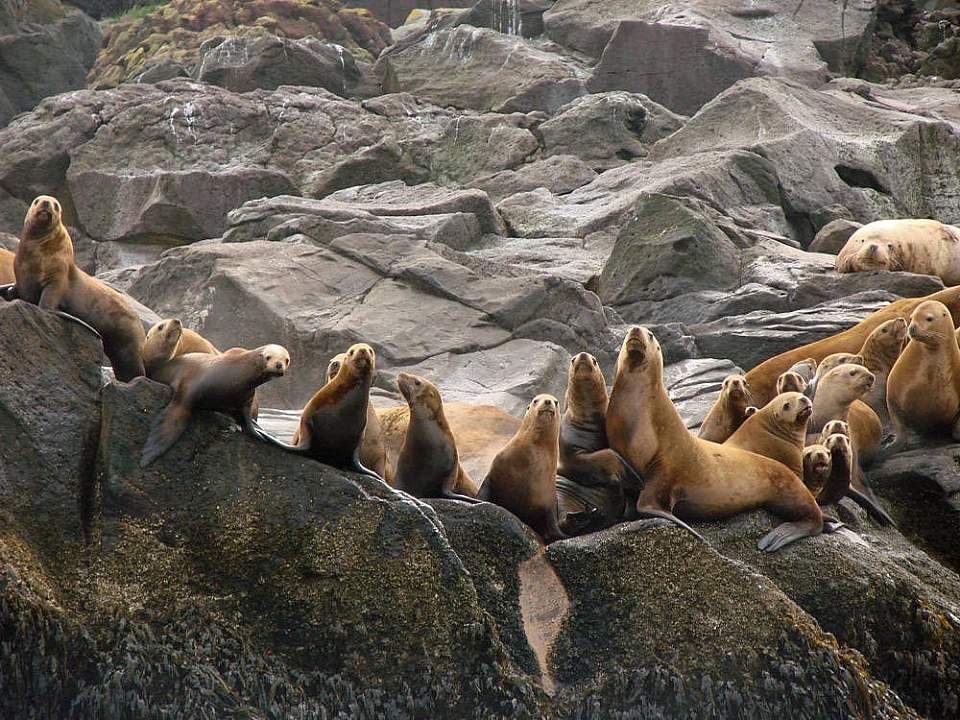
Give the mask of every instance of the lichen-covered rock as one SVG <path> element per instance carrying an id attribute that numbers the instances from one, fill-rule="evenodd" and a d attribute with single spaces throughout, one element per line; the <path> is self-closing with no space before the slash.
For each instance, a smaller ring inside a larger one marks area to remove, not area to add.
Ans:
<path id="1" fill-rule="evenodd" d="M 201 60 L 200 48 L 210 39 L 229 35 L 255 38 L 267 34 L 297 40 L 311 36 L 340 45 L 359 59 L 372 60 L 390 41 L 389 28 L 369 15 L 348 10 L 335 0 L 254 0 L 172 0 L 145 13 L 137 13 L 107 24 L 103 48 L 89 76 L 88 81 L 96 87 L 111 87 L 136 78 L 151 66 L 163 61 L 173 61 L 188 67 L 199 67 Z"/>

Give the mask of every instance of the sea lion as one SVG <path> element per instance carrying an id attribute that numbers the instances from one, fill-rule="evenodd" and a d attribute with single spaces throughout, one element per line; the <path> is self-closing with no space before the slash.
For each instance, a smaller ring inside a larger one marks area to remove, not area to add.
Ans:
<path id="1" fill-rule="evenodd" d="M 146 467 L 170 448 L 183 433 L 192 414 L 199 409 L 220 411 L 231 415 L 249 435 L 261 439 L 261 432 L 256 426 L 250 414 L 255 388 L 273 378 L 283 376 L 289 367 L 290 357 L 285 349 L 278 345 L 267 345 L 251 350 L 235 348 L 218 355 L 191 353 L 176 358 L 162 367 L 157 379 L 171 386 L 174 391 L 173 398 L 166 408 L 155 420 L 141 454 L 141 467 Z"/>
<path id="2" fill-rule="evenodd" d="M 559 437 L 560 427 L 559 402 L 551 395 L 542 394 L 535 397 L 528 406 L 518 431 L 506 446 L 496 456 L 478 494 L 479 499 L 498 504 L 510 511 L 540 535 L 546 544 L 565 537 L 558 525 L 556 483 L 556 473 L 559 456 Z"/>
<path id="3" fill-rule="evenodd" d="M 877 271 L 902 271 L 937 276 L 947 285 L 960 284 L 960 228 L 927 219 L 897 219 L 871 222 L 855 231 L 837 255 L 836 270 L 842 273 Z"/>
<path id="4" fill-rule="evenodd" d="M 211 343 L 194 331 L 183 327 L 181 320 L 174 318 L 168 318 L 155 323 L 147 332 L 142 354 L 146 375 L 152 379 L 159 368 L 174 358 L 189 353 L 198 353 L 216 355 L 220 354 L 219 350 Z"/>
<path id="5" fill-rule="evenodd" d="M 117 379 L 124 382 L 145 374 L 141 354 L 145 339 L 142 323 L 121 293 L 85 273 L 76 266 L 72 241 L 61 220 L 61 206 L 57 200 L 48 196 L 38 196 L 28 208 L 14 262 L 16 285 L 3 291 L 6 299 L 18 298 L 51 311 L 61 311 L 89 326 L 101 337 L 106 355 L 110 361 Z"/>
<path id="6" fill-rule="evenodd" d="M 511 439 L 520 427 L 520 419 L 494 406 L 457 402 L 445 403 L 444 412 L 458 448 L 460 464 L 471 478 L 482 478 L 486 476 L 495 456 Z M 409 420 L 409 407 L 405 404 L 378 411 L 387 458 L 387 469 L 395 468 L 399 457 Z M 465 494 L 476 494 L 475 486 L 471 491 L 464 490 Z"/>
<path id="7" fill-rule="evenodd" d="M 826 438 L 834 434 L 840 434 L 850 436 L 849 424 L 845 421 L 841 420 L 832 420 L 824 424 L 817 442 L 822 445 L 825 445 Z"/>
<path id="8" fill-rule="evenodd" d="M 814 376 L 808 383 L 805 393 L 808 397 L 815 397 L 817 385 L 822 377 L 841 364 L 848 364 L 863 365 L 863 358 L 858 354 L 840 352 L 842 353 L 833 353 L 822 359 L 818 365 Z"/>
<path id="9" fill-rule="evenodd" d="M 375 352 L 369 344 L 357 343 L 348 349 L 335 376 L 315 393 L 302 412 L 299 426 L 294 436 L 294 444 L 286 444 L 263 432 L 262 439 L 286 450 L 338 468 L 350 469 L 382 481 L 384 477 L 364 465 L 359 458 L 360 449 L 368 415 L 369 393 L 375 373 Z"/>
<path id="10" fill-rule="evenodd" d="M 607 416 L 607 432 L 611 448 L 617 451 L 646 482 L 637 504 L 640 516 L 665 518 L 687 527 L 672 512 L 691 518 L 717 518 L 729 516 L 754 507 L 764 507 L 788 520 L 766 535 L 759 543 L 759 549 L 771 552 L 801 538 L 820 534 L 823 529 L 823 517 L 818 505 L 799 477 L 782 463 L 743 449 L 718 444 L 695 437 L 689 432 L 669 397 L 663 382 L 663 358 L 659 343 L 648 329 L 634 326 L 627 333 L 618 356 L 616 376 L 610 397 Z"/>
<path id="11" fill-rule="evenodd" d="M 630 476 L 622 462 L 608 446 L 605 427 L 608 396 L 605 379 L 598 362 L 592 355 L 582 352 L 573 357 L 569 366 L 564 411 L 561 419 L 558 473 L 566 480 L 557 486 L 560 506 L 560 527 L 568 535 L 597 530 L 611 526 L 623 518 L 625 507 L 623 480 L 628 479 L 633 490 L 638 492 L 641 481 Z M 588 527 L 582 525 L 583 514 L 595 509 Z"/>
<path id="12" fill-rule="evenodd" d="M 832 420 L 842 420 L 848 423 L 850 428 L 850 436 L 859 457 L 869 460 L 879 449 L 883 434 L 879 417 L 866 405 L 861 402 L 854 413 L 854 403 L 867 394 L 872 388 L 875 382 L 875 376 L 862 365 L 847 363 L 837 366 L 828 372 L 818 381 L 814 402 L 814 410 L 808 432 L 819 434 L 825 424 Z"/>
<path id="13" fill-rule="evenodd" d="M 789 392 L 794 392 L 803 393 L 807 386 L 807 381 L 798 373 L 791 371 L 787 371 L 780 376 L 777 381 L 777 396 Z"/>
<path id="14" fill-rule="evenodd" d="M 862 399 L 879 417 L 884 431 L 890 427 L 890 422 L 886 399 L 886 386 L 889 373 L 904 347 L 907 337 L 907 321 L 902 318 L 897 318 L 883 323 L 869 335 L 860 352 L 864 366 L 875 375 L 875 384 Z"/>
<path id="15" fill-rule="evenodd" d="M 393 466 L 387 464 L 387 458 L 382 426 L 376 410 L 371 402 L 367 403 L 367 420 L 363 432 L 359 455 L 360 463 L 380 476 L 388 484 L 392 485 L 393 475 Z M 328 382 L 333 380 L 341 368 L 346 357 L 346 353 L 339 353 L 332 358 L 328 364 L 326 377 Z M 300 431 L 298 427 L 291 440 L 294 445 L 300 445 Z"/>
<path id="16" fill-rule="evenodd" d="M 806 358 L 793 364 L 786 372 L 792 372 L 801 376 L 807 384 L 815 377 L 817 371 L 818 365 L 817 361 L 812 358 Z"/>
<path id="17" fill-rule="evenodd" d="M 803 451 L 803 482 L 816 499 L 829 481 L 832 467 L 830 450 L 820 443 L 806 446 Z"/>
<path id="18" fill-rule="evenodd" d="M 397 386 L 409 405 L 410 417 L 395 474 L 395 487 L 418 498 L 444 498 L 474 503 L 479 502 L 476 498 L 464 493 L 464 488 L 473 488 L 473 483 L 460 464 L 456 444 L 444 414 L 442 398 L 437 388 L 425 379 L 406 373 L 398 373 Z"/>
<path id="19" fill-rule="evenodd" d="M 855 447 L 851 441 L 849 445 L 849 470 L 846 476 L 845 494 L 863 508 L 878 522 L 885 525 L 894 525 L 894 521 L 881 506 L 879 501 L 867 484 L 860 469 Z M 833 447 L 834 443 L 827 443 L 833 435 L 841 435 L 850 438 L 850 427 L 847 422 L 840 420 L 831 420 L 824 425 L 815 444 L 807 447 L 828 446 Z M 825 504 L 818 497 L 818 501 L 821 505 Z M 835 477 L 833 482 L 840 482 Z M 840 469 L 836 472 L 845 472 Z"/>
<path id="20" fill-rule="evenodd" d="M 0 285 L 8 285 L 15 284 L 15 273 L 14 269 L 15 253 L 0 247 Z"/>
<path id="21" fill-rule="evenodd" d="M 745 411 L 747 407 L 754 404 L 749 385 L 744 376 L 734 374 L 726 377 L 722 383 L 720 394 L 703 421 L 699 431 L 699 438 L 706 440 L 722 443 L 737 430 L 746 418 Z"/>
<path id="22" fill-rule="evenodd" d="M 726 446 L 743 449 L 780 462 L 796 474 L 798 478 L 803 478 L 803 454 L 808 424 L 813 411 L 813 402 L 801 393 L 795 391 L 781 394 L 746 420 L 737 431 L 722 444 Z"/>
<path id="23" fill-rule="evenodd" d="M 831 470 L 828 478 L 817 498 L 818 503 L 823 506 L 835 503 L 849 494 L 856 467 L 852 442 L 847 435 L 836 433 L 828 436 L 824 441 L 823 446 L 830 452 L 831 458 L 830 466 Z"/>
<path id="24" fill-rule="evenodd" d="M 911 316 L 908 332 L 909 342 L 890 371 L 887 383 L 887 403 L 896 438 L 888 452 L 896 452 L 919 445 L 924 438 L 944 436 L 960 441 L 960 354 L 949 310 L 941 303 L 929 300 L 918 306 Z"/>
<path id="25" fill-rule="evenodd" d="M 915 308 L 926 300 L 935 300 L 943 303 L 950 309 L 955 327 L 960 321 L 960 287 L 951 287 L 923 298 L 908 298 L 895 301 L 873 313 L 849 329 L 828 337 L 779 354 L 761 363 L 746 374 L 756 405 L 766 404 L 774 395 L 776 379 L 797 362 L 810 358 L 818 361 L 835 352 L 858 353 L 869 335 L 875 328 L 888 320 L 898 317 L 908 318 Z"/>

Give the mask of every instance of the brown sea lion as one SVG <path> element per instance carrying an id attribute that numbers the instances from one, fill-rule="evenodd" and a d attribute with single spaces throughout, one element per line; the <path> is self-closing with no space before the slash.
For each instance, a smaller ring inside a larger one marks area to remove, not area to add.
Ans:
<path id="1" fill-rule="evenodd" d="M 623 482 L 627 480 L 633 491 L 638 493 L 641 482 L 639 478 L 632 478 L 618 456 L 608 446 L 605 427 L 608 396 L 605 379 L 596 358 L 587 353 L 580 353 L 571 359 L 565 397 L 565 406 L 560 429 L 560 450 L 558 472 L 566 481 L 558 483 L 560 527 L 568 535 L 579 534 L 609 527 L 624 518 L 625 500 Z"/>
<path id="2" fill-rule="evenodd" d="M 261 438 L 261 434 L 250 414 L 255 388 L 273 378 L 283 376 L 289 367 L 290 357 L 285 349 L 278 345 L 268 345 L 252 350 L 235 348 L 218 355 L 192 353 L 180 356 L 168 363 L 159 371 L 158 380 L 171 386 L 174 391 L 173 398 L 167 407 L 155 420 L 142 452 L 141 467 L 145 467 L 168 450 L 183 433 L 192 414 L 198 409 L 224 412 L 234 417 L 245 431 L 254 437 Z"/>
<path id="3" fill-rule="evenodd" d="M 871 222 L 856 230 L 838 254 L 836 262 L 837 271 L 843 273 L 878 271 L 902 271 L 937 276 L 947 285 L 960 284 L 960 228 L 927 219 L 896 219 Z"/>
<path id="4" fill-rule="evenodd" d="M 803 393 L 807 386 L 807 381 L 798 373 L 791 371 L 787 371 L 780 376 L 777 380 L 777 396 L 789 392 L 796 392 Z"/>
<path id="5" fill-rule="evenodd" d="M 38 196 L 28 210 L 14 261 L 15 285 L 4 290 L 5 299 L 20 299 L 51 311 L 60 311 L 90 327 L 101 337 L 106 355 L 110 361 L 117 379 L 124 382 L 145 374 L 142 361 L 142 349 L 145 339 L 142 323 L 121 293 L 85 273 L 76 266 L 72 241 L 61 220 L 61 206 L 57 200 L 48 196 Z"/>
<path id="6" fill-rule="evenodd" d="M 482 478 L 486 476 L 495 456 L 510 440 L 520 427 L 520 419 L 492 405 L 461 403 L 444 403 L 444 411 L 458 448 L 460 464 L 471 478 Z M 409 409 L 406 405 L 382 409 L 378 413 L 383 432 L 383 441 L 386 448 L 388 469 L 396 467 L 409 419 Z M 471 492 L 466 490 L 464 494 L 475 494 L 476 488 Z"/>
<path id="7" fill-rule="evenodd" d="M 862 399 L 879 417 L 884 431 L 891 427 L 886 400 L 886 386 L 889 373 L 904 347 L 907 339 L 907 321 L 902 318 L 896 318 L 882 324 L 872 332 L 865 342 L 859 354 L 863 359 L 863 365 L 875 375 L 875 384 Z"/>
<path id="8" fill-rule="evenodd" d="M 528 407 L 517 433 L 495 458 L 478 494 L 480 499 L 498 504 L 510 511 L 540 535 L 546 543 L 566 537 L 559 528 L 557 514 L 556 473 L 559 456 L 559 437 L 560 427 L 559 402 L 553 396 L 543 394 L 535 397 Z"/>
<path id="9" fill-rule="evenodd" d="M 948 309 L 941 303 L 929 301 L 923 303 L 913 312 L 908 329 L 909 342 L 893 366 L 887 380 L 887 403 L 896 439 L 889 451 L 894 452 L 919 445 L 923 439 L 935 437 L 950 437 L 960 441 L 960 349 L 957 345 L 953 323 Z"/>
<path id="10" fill-rule="evenodd" d="M 607 416 L 607 433 L 611 445 L 646 481 L 638 502 L 638 513 L 642 516 L 664 518 L 682 524 L 673 513 L 690 518 L 717 518 L 729 516 L 754 507 L 764 507 L 788 520 L 766 535 L 759 543 L 760 550 L 772 552 L 800 538 L 820 534 L 823 528 L 823 517 L 818 505 L 799 477 L 781 463 L 748 451 L 696 438 L 688 432 L 682 419 L 670 400 L 663 382 L 663 359 L 659 343 L 649 330 L 636 326 L 627 333 L 618 357 L 616 377 L 610 397 Z"/>
<path id="11" fill-rule="evenodd" d="M 850 485 L 845 494 L 862 507 L 876 520 L 881 524 L 894 525 L 894 521 L 881 506 L 879 501 L 866 483 L 857 459 L 855 447 L 851 441 L 849 445 L 850 465 L 849 477 L 846 485 Z M 840 420 L 832 420 L 824 425 L 816 444 L 807 447 L 827 446 L 829 437 L 836 435 L 842 435 L 850 438 L 850 427 L 847 422 Z"/>
<path id="12" fill-rule="evenodd" d="M 807 431 L 807 426 L 813 411 L 813 402 L 801 393 L 795 391 L 780 394 L 764 407 L 747 419 L 735 433 L 722 444 L 726 446 L 743 449 L 778 461 L 794 472 L 798 478 L 803 478 L 803 452 Z"/>
<path id="13" fill-rule="evenodd" d="M 372 346 L 359 342 L 348 349 L 335 376 L 319 389 L 303 409 L 294 444 L 288 445 L 268 436 L 263 439 L 284 449 L 338 468 L 351 469 L 382 481 L 384 477 L 362 464 L 359 454 L 368 415 L 369 393 L 375 373 L 375 354 Z"/>
<path id="14" fill-rule="evenodd" d="M 835 352 L 858 353 L 871 332 L 884 322 L 899 317 L 908 318 L 915 308 L 926 300 L 935 300 L 943 303 L 950 309 L 955 327 L 960 321 L 960 286 L 945 289 L 924 298 L 908 298 L 895 301 L 873 313 L 849 329 L 831 336 L 777 355 L 761 363 L 746 374 L 756 406 L 764 404 L 774 396 L 776 379 L 797 362 L 810 358 L 818 361 Z"/>
<path id="15" fill-rule="evenodd" d="M 410 418 L 395 473 L 395 487 L 418 498 L 443 498 L 475 503 L 480 501 L 464 492 L 472 492 L 473 482 L 460 465 L 456 444 L 444 414 L 442 398 L 437 388 L 425 379 L 401 372 L 397 377 L 397 387 L 409 404 Z"/>
<path id="16" fill-rule="evenodd" d="M 830 474 L 821 491 L 817 496 L 818 503 L 823 506 L 835 503 L 850 493 L 856 467 L 852 442 L 847 435 L 836 433 L 828 436 L 824 441 L 824 446 L 831 454 Z"/>
<path id="17" fill-rule="evenodd" d="M 8 285 L 15 284 L 15 273 L 14 268 L 15 254 L 7 249 L 0 248 L 0 285 Z"/>
<path id="18" fill-rule="evenodd" d="M 706 440 L 722 443 L 737 430 L 746 418 L 745 411 L 747 407 L 754 404 L 748 383 L 743 375 L 729 375 L 722 382 L 720 394 L 703 421 L 699 431 L 699 438 Z"/>
<path id="19" fill-rule="evenodd" d="M 831 470 L 831 454 L 827 447 L 819 443 L 805 447 L 803 451 L 803 482 L 816 499 L 823 490 L 830 478 Z"/>

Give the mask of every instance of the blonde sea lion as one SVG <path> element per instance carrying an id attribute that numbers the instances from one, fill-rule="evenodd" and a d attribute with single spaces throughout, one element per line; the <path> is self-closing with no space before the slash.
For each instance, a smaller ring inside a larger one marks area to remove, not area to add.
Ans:
<path id="1" fill-rule="evenodd" d="M 610 444 L 646 481 L 637 504 L 639 516 L 665 518 L 687 527 L 673 513 L 692 518 L 715 518 L 726 517 L 756 507 L 763 507 L 788 519 L 759 541 L 759 549 L 771 552 L 801 538 L 820 534 L 823 529 L 823 517 L 818 505 L 799 477 L 781 463 L 748 451 L 696 438 L 690 433 L 670 400 L 663 382 L 663 359 L 659 343 L 649 330 L 635 326 L 627 333 L 618 357 L 616 377 L 610 397 L 607 416 L 607 432 Z"/>
<path id="2" fill-rule="evenodd" d="M 819 434 L 825 424 L 832 420 L 843 420 L 849 424 L 850 436 L 858 456 L 870 459 L 879 449 L 883 433 L 879 417 L 866 405 L 861 402 L 854 413 L 854 403 L 867 394 L 875 383 L 875 376 L 862 365 L 848 363 L 838 365 L 828 372 L 818 381 L 814 402 L 814 412 L 810 422 L 809 433 Z"/>
<path id="3" fill-rule="evenodd" d="M 907 339 L 907 321 L 902 318 L 897 318 L 883 323 L 869 335 L 859 354 L 863 359 L 863 365 L 875 375 L 875 384 L 862 399 L 879 417 L 884 431 L 891 427 L 886 400 L 886 386 L 889 373 L 904 347 Z"/>
<path id="4" fill-rule="evenodd" d="M 833 353 L 823 358 L 817 366 L 816 372 L 813 377 L 809 382 L 805 392 L 811 398 L 815 397 L 817 385 L 822 377 L 841 364 L 846 364 L 863 365 L 863 358 L 858 354 L 840 352 L 842 353 Z"/>
<path id="5" fill-rule="evenodd" d="M 849 329 L 828 337 L 779 354 L 761 363 L 746 374 L 756 405 L 766 404 L 774 396 L 776 379 L 795 364 L 809 357 L 818 361 L 835 352 L 858 353 L 871 332 L 884 322 L 899 317 L 908 318 L 915 308 L 926 300 L 935 300 L 943 303 L 950 309 L 955 327 L 960 319 L 960 287 L 951 287 L 923 298 L 908 298 L 895 301 L 873 313 Z"/>
<path id="6" fill-rule="evenodd" d="M 556 473 L 559 456 L 559 437 L 560 427 L 559 402 L 551 395 L 538 395 L 530 402 L 516 435 L 496 456 L 478 494 L 479 499 L 498 504 L 510 511 L 540 535 L 546 544 L 565 537 L 558 525 L 556 483 Z"/>
<path id="7" fill-rule="evenodd" d="M 289 367 L 290 357 L 285 349 L 278 345 L 266 345 L 253 350 L 235 348 L 218 355 L 192 353 L 180 356 L 163 366 L 157 378 L 174 389 L 173 399 L 154 422 L 141 454 L 141 467 L 146 467 L 169 449 L 183 433 L 190 418 L 196 410 L 213 410 L 230 414 L 248 434 L 262 440 L 261 432 L 251 417 L 251 409 L 255 388 L 273 378 L 283 376 Z"/>
<path id="8" fill-rule="evenodd" d="M 51 311 L 64 313 L 90 327 L 101 337 L 105 353 L 110 361 L 117 379 L 124 382 L 145 374 L 141 354 L 145 339 L 142 323 L 121 293 L 85 273 L 76 266 L 72 241 L 61 220 L 61 207 L 57 199 L 47 196 L 38 196 L 28 209 L 14 262 L 15 286 L 3 289 L 6 299 L 20 299 Z"/>
<path id="9" fill-rule="evenodd" d="M 843 273 L 878 271 L 902 271 L 937 276 L 947 285 L 960 284 L 960 228 L 927 219 L 899 219 L 872 222 L 856 230 L 838 254 L 836 262 L 837 271 Z"/>
<path id="10" fill-rule="evenodd" d="M 960 354 L 950 313 L 943 304 L 929 300 L 918 306 L 911 316 L 908 332 L 909 341 L 890 372 L 887 383 L 887 403 L 896 438 L 888 452 L 895 452 L 918 445 L 926 438 L 947 436 L 960 441 Z"/>
<path id="11" fill-rule="evenodd" d="M 745 411 L 747 407 L 754 404 L 749 385 L 744 376 L 740 375 L 729 375 L 722 382 L 720 394 L 703 421 L 699 431 L 699 438 L 706 440 L 722 443 L 737 430 L 746 418 Z"/>
<path id="12" fill-rule="evenodd" d="M 803 478 L 803 453 L 807 431 L 807 426 L 813 411 L 813 404 L 811 400 L 799 392 L 794 391 L 781 394 L 746 420 L 736 432 L 722 444 L 726 446 L 743 449 L 780 462 L 796 474 L 798 478 Z"/>
<path id="13" fill-rule="evenodd" d="M 474 503 L 479 501 L 471 495 L 465 494 L 463 489 L 473 487 L 473 482 L 460 465 L 456 443 L 445 417 L 441 395 L 436 387 L 424 379 L 407 373 L 400 373 L 397 377 L 397 387 L 409 404 L 410 418 L 395 473 L 395 487 L 418 498 L 444 498 Z"/>
<path id="14" fill-rule="evenodd" d="M 791 371 L 787 371 L 780 376 L 777 380 L 777 396 L 789 392 L 796 392 L 803 393 L 807 386 L 807 382 L 801 374 Z"/>
<path id="15" fill-rule="evenodd" d="M 824 424 L 817 442 L 823 446 L 828 436 L 835 434 L 840 434 L 850 436 L 849 424 L 842 420 L 832 420 Z"/>
<path id="16" fill-rule="evenodd" d="M 211 343 L 194 331 L 183 327 L 181 320 L 174 318 L 168 318 L 155 323 L 147 332 L 142 354 L 146 375 L 152 379 L 159 367 L 178 356 L 190 353 L 198 353 L 216 355 L 220 354 L 219 350 Z"/>
<path id="17" fill-rule="evenodd" d="M 14 269 L 15 253 L 0 247 L 0 285 L 8 285 L 15 284 L 15 273 Z"/>

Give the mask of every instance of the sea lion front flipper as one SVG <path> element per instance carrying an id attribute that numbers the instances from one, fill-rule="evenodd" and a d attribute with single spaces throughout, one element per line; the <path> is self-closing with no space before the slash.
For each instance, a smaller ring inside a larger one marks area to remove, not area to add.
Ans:
<path id="1" fill-rule="evenodd" d="M 385 483 L 385 480 L 376 472 L 364 466 L 360 460 L 360 446 L 358 445 L 353 452 L 351 469 L 358 473 L 375 479 Z"/>
<path id="2" fill-rule="evenodd" d="M 643 488 L 644 484 L 643 478 L 633 466 L 618 452 L 611 448 L 610 450 L 617 458 L 639 488 Z"/>
<path id="3" fill-rule="evenodd" d="M 61 311 L 55 309 L 54 314 L 64 319 L 78 324 L 82 327 L 90 332 L 102 341 L 102 337 L 101 333 L 84 321 L 71 314 Z"/>
<path id="4" fill-rule="evenodd" d="M 802 522 L 787 522 L 780 525 L 763 537 L 758 544 L 759 549 L 766 552 L 774 552 L 791 543 L 803 538 L 817 534 L 813 532 L 809 521 Z"/>
<path id="5" fill-rule="evenodd" d="M 891 517 L 879 504 L 872 492 L 868 495 L 852 487 L 845 493 L 849 497 L 861 507 L 875 520 L 882 525 L 897 526 Z"/>
<path id="6" fill-rule="evenodd" d="M 176 396 L 170 403 L 155 419 L 152 425 L 150 433 L 143 447 L 140 464 L 141 468 L 145 468 L 162 455 L 175 443 L 184 432 L 191 414 L 189 407 Z"/>
<path id="7" fill-rule="evenodd" d="M 678 518 L 670 512 L 652 508 L 645 508 L 637 507 L 636 511 L 638 519 L 651 518 L 665 519 L 688 531 L 704 543 L 709 545 L 709 542 L 699 533 L 690 526 Z"/>
<path id="8" fill-rule="evenodd" d="M 442 492 L 442 498 L 445 499 L 456 500 L 473 504 L 478 504 L 484 501 L 462 494 L 458 493 L 451 489 L 444 489 Z"/>
<path id="9" fill-rule="evenodd" d="M 831 516 L 823 515 L 823 533 L 830 534 L 835 532 L 842 528 L 846 527 L 846 525 L 838 519 Z"/>
<path id="10" fill-rule="evenodd" d="M 307 455 L 305 449 L 298 445 L 291 445 L 280 440 L 264 430 L 250 415 L 249 406 L 244 409 L 242 428 L 247 434 L 254 438 L 285 451 L 303 456 Z"/>

